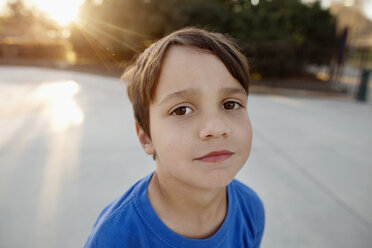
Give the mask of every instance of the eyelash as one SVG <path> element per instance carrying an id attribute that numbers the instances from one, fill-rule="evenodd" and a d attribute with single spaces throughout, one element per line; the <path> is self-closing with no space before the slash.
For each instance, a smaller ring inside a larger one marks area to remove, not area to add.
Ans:
<path id="1" fill-rule="evenodd" d="M 184 109 L 182 108 L 188 109 L 192 111 L 192 109 L 190 107 L 186 106 L 180 106 L 171 111 L 170 115 L 181 116 L 186 115 L 192 112 L 181 114 L 176 114 L 176 111 L 179 110 Z"/>
<path id="2" fill-rule="evenodd" d="M 187 115 L 191 113 L 191 111 L 193 111 L 190 107 L 186 106 L 180 106 L 171 111 L 170 115 L 178 116 L 182 116 Z M 224 110 L 231 111 L 239 109 L 243 107 L 243 105 L 236 101 L 229 100 L 229 101 L 224 102 L 222 105 L 222 107 Z M 226 109 L 224 105 L 228 103 L 230 103 L 234 104 L 234 107 L 231 109 Z M 184 113 L 178 114 L 175 112 L 182 109 Z"/>
<path id="3" fill-rule="evenodd" d="M 222 106 L 224 107 L 224 105 L 228 103 L 232 103 L 234 104 L 234 108 L 232 109 L 228 109 L 224 108 L 224 109 L 229 111 L 236 110 L 242 107 L 243 107 L 243 105 L 236 101 L 230 100 L 225 102 L 224 102 Z"/>

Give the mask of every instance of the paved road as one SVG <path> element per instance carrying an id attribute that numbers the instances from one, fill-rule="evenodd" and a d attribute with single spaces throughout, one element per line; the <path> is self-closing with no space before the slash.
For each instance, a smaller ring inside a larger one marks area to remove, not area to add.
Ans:
<path id="1" fill-rule="evenodd" d="M 10 248 L 21 247 L 56 247 L 61 248 L 82 246 L 100 210 L 109 202 L 120 195 L 134 182 L 154 169 L 152 159 L 144 155 L 136 139 L 130 104 L 124 91 L 125 85 L 114 78 L 79 73 L 27 67 L 8 67 L 2 66 L 0 73 L 0 247 Z M 349 99 L 300 98 L 264 95 L 249 95 L 249 110 L 254 128 L 253 154 L 237 177 L 255 189 L 263 199 L 267 214 L 267 222 L 262 247 L 266 248 L 277 247 L 296 248 L 318 247 L 372 247 L 372 104 L 362 104 Z"/>

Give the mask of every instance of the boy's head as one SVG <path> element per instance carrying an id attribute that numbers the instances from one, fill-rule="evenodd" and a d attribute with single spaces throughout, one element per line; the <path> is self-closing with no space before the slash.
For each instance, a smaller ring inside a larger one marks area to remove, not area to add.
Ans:
<path id="1" fill-rule="evenodd" d="M 228 38 L 218 33 L 213 33 L 203 30 L 195 28 L 185 28 L 178 31 L 174 32 L 154 43 L 141 54 L 132 65 L 127 68 L 123 75 L 123 79 L 127 81 L 128 85 L 127 90 L 130 101 L 132 101 L 135 118 L 139 126 L 149 138 L 151 138 L 150 125 L 150 118 L 149 107 L 154 99 L 162 67 L 163 62 L 170 48 L 174 46 L 182 46 L 212 54 L 218 57 L 225 66 L 229 72 L 239 83 L 248 94 L 250 80 L 248 63 L 244 55 L 239 50 L 236 44 Z"/>
<path id="2" fill-rule="evenodd" d="M 137 133 L 141 144 L 147 154 L 155 155 L 157 168 L 156 174 L 160 181 L 166 182 L 171 187 L 177 187 L 181 184 L 206 189 L 214 189 L 226 186 L 235 176 L 247 160 L 251 150 L 252 130 L 247 110 L 247 101 L 249 81 L 248 65 L 246 59 L 238 50 L 235 44 L 220 34 L 213 33 L 193 28 L 187 28 L 173 33 L 155 43 L 142 53 L 134 64 L 125 72 L 124 77 L 128 83 L 128 95 L 133 104 L 136 122 Z"/>

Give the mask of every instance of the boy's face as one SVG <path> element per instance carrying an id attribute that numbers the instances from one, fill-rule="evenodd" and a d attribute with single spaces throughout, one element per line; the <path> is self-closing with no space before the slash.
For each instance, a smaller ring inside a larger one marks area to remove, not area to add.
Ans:
<path id="1" fill-rule="evenodd" d="M 149 108 L 150 116 L 150 126 L 151 140 L 146 137 L 143 131 L 139 132 L 140 140 L 146 152 L 150 154 L 156 151 L 157 174 L 169 182 L 177 182 L 204 189 L 214 189 L 223 187 L 230 183 L 231 181 L 247 160 L 251 150 L 252 130 L 247 111 L 247 94 L 241 85 L 231 75 L 223 63 L 214 55 L 194 49 L 180 46 L 173 46 L 168 52 L 164 60 L 154 100 Z"/>

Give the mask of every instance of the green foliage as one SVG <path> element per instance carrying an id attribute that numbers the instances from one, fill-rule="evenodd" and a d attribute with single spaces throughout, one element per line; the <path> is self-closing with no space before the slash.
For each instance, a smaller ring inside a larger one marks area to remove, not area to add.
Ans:
<path id="1" fill-rule="evenodd" d="M 311 5 L 306 5 L 297 0 L 262 0 L 256 5 L 252 5 L 251 1 L 243 0 L 120 0 L 104 0 L 101 5 L 96 5 L 93 0 L 88 0 L 83 7 L 82 23 L 75 28 L 71 39 L 80 52 L 94 48 L 95 54 L 99 55 L 99 51 L 106 51 L 102 56 L 113 60 L 113 54 L 120 60 L 129 58 L 136 52 L 142 51 L 150 43 L 173 31 L 186 26 L 195 26 L 215 31 L 229 34 L 236 39 L 249 59 L 253 70 L 266 76 L 286 76 L 290 74 L 302 72 L 306 64 L 313 63 L 321 64 L 329 63 L 335 46 L 335 21 L 328 10 L 322 10 L 318 1 Z"/>

